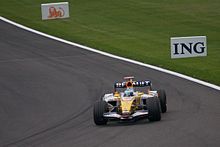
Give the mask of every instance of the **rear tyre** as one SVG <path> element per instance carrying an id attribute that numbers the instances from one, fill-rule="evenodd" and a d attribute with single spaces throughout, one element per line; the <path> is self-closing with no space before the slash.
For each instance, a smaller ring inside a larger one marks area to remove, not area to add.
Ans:
<path id="1" fill-rule="evenodd" d="M 167 105 L 166 94 L 164 90 L 159 90 L 157 91 L 158 93 L 158 97 L 160 101 L 161 111 L 163 113 L 165 113 L 167 110 Z"/>
<path id="2" fill-rule="evenodd" d="M 160 121 L 161 119 L 160 104 L 159 99 L 157 97 L 154 97 L 146 99 L 146 104 L 148 112 L 149 112 L 148 117 L 149 121 Z"/>
<path id="3" fill-rule="evenodd" d="M 99 101 L 95 103 L 94 106 L 93 115 L 94 119 L 94 123 L 97 125 L 106 125 L 108 120 L 109 119 L 104 118 L 103 115 L 106 111 L 107 113 L 107 103 L 104 101 Z"/>

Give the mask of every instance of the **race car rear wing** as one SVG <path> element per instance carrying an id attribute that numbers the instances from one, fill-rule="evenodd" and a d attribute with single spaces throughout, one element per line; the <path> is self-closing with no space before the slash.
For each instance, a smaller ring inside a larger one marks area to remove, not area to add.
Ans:
<path id="1" fill-rule="evenodd" d="M 121 82 L 116 82 L 114 85 L 115 90 L 116 88 L 120 88 L 135 87 L 145 87 L 150 86 L 151 88 L 152 84 L 151 81 L 147 80 L 148 81 L 135 81 Z"/>

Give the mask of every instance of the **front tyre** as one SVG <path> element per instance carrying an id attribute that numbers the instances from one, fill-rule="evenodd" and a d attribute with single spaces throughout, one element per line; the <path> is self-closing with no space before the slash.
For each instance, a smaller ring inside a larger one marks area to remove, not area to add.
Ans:
<path id="1" fill-rule="evenodd" d="M 160 121 L 161 119 L 160 103 L 158 98 L 157 97 L 154 97 L 146 99 L 146 106 L 149 113 L 148 112 L 148 117 L 149 121 Z"/>
<path id="2" fill-rule="evenodd" d="M 157 91 L 158 93 L 158 97 L 160 101 L 161 108 L 161 112 L 164 113 L 167 111 L 167 105 L 166 94 L 164 90 L 159 90 Z"/>
<path id="3" fill-rule="evenodd" d="M 97 125 L 106 125 L 108 120 L 105 118 L 103 116 L 104 113 L 107 112 L 107 103 L 104 101 L 99 101 L 95 103 L 94 106 L 93 113 L 94 119 L 94 123 Z"/>

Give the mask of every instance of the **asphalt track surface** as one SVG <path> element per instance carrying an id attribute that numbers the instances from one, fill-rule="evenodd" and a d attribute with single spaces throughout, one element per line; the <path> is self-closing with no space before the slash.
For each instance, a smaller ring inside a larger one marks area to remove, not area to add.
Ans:
<path id="1" fill-rule="evenodd" d="M 220 91 L 215 90 L 180 78 L 164 73 L 101 55 L 43 37 L 21 29 L 1 21 L 0 22 L 0 146 L 27 147 L 32 146 L 41 147 L 106 147 L 119 146 L 134 147 L 138 146 L 169 147 L 220 147 Z M 114 81 L 121 81 L 122 77 L 127 75 L 132 75 L 141 80 L 150 79 L 153 83 L 154 89 L 165 89 L 167 93 L 168 103 L 168 112 L 162 115 L 162 120 L 159 122 L 150 122 L 146 119 L 135 123 L 122 123 L 112 122 L 105 126 L 96 126 L 93 122 L 93 103 L 100 98 L 103 93 L 111 92 Z"/>

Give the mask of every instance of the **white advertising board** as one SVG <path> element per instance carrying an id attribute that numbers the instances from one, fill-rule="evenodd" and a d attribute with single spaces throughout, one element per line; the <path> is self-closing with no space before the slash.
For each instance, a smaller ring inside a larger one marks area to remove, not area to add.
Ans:
<path id="1" fill-rule="evenodd" d="M 171 58 L 184 58 L 200 56 L 207 56 L 207 47 L 206 36 L 194 36 L 190 37 L 171 37 L 170 41 L 171 43 Z"/>
<path id="2" fill-rule="evenodd" d="M 41 4 L 41 10 L 42 16 L 42 20 L 53 19 L 64 18 L 68 18 L 69 16 L 69 3 L 67 2 L 63 2 L 59 3 L 53 3 Z"/>

